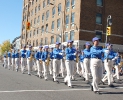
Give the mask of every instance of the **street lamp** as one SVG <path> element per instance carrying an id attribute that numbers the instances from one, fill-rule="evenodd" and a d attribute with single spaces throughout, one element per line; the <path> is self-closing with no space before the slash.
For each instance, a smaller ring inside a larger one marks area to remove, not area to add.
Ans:
<path id="1" fill-rule="evenodd" d="M 61 11 L 61 26 L 60 24 L 61 28 L 60 27 L 61 31 L 61 35 L 59 35 L 57 36 L 61 37 L 61 44 L 62 44 L 63 32 L 62 33 L 63 26 L 62 28 L 63 20 L 63 15 L 64 11 Z M 50 3 L 50 5 L 54 5 L 55 7 L 59 9 L 57 6 L 52 3 Z"/>
<path id="2" fill-rule="evenodd" d="M 107 19 L 106 32 L 106 37 L 105 46 L 106 48 L 107 39 L 108 35 L 107 37 L 107 27 L 112 25 L 112 20 L 111 15 L 108 15 Z"/>

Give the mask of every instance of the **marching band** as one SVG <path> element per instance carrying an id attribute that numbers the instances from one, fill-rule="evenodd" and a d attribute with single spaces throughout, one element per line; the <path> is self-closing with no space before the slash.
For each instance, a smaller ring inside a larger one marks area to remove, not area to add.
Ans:
<path id="1" fill-rule="evenodd" d="M 116 77 L 118 81 L 119 80 L 120 80 L 119 72 L 120 60 L 121 60 L 120 56 L 118 52 L 114 52 L 111 44 L 109 43 L 106 44 L 106 48 L 102 48 L 99 46 L 99 40 L 96 36 L 92 39 L 93 45 L 91 46 L 92 45 L 88 42 L 86 42 L 85 45 L 85 49 L 80 51 L 78 47 L 77 48 L 73 47 L 73 42 L 75 41 L 69 40 L 67 43 L 67 47 L 63 46 L 60 48 L 61 43 L 57 42 L 56 41 L 55 48 L 51 48 L 48 46 L 39 46 L 39 48 L 37 52 L 36 53 L 30 45 L 27 50 L 25 45 L 22 50 L 9 50 L 11 51 L 5 53 L 3 57 L 4 57 L 4 67 L 10 69 L 14 71 L 14 69 L 18 72 L 20 68 L 23 75 L 25 72 L 26 67 L 27 67 L 28 73 L 28 75 L 31 75 L 31 71 L 37 71 L 37 75 L 39 78 L 43 78 L 47 81 L 49 79 L 49 75 L 52 75 L 53 77 L 53 82 L 55 82 L 59 83 L 58 77 L 60 74 L 61 72 L 61 76 L 64 78 L 64 82 L 67 86 L 72 88 L 72 81 L 70 80 L 75 80 L 75 75 L 78 74 L 81 76 L 79 77 L 83 77 L 87 84 L 90 84 L 91 90 L 95 92 L 93 93 L 100 94 L 99 87 L 98 88 L 99 83 L 101 83 L 105 84 L 105 81 L 108 80 L 108 85 L 111 87 L 115 86 L 113 85 L 114 77 Z M 113 76 L 112 70 L 113 66 L 116 70 L 116 71 L 114 75 Z M 92 82 L 90 82 L 89 77 L 92 76 Z M 106 70 L 106 73 L 104 77 L 103 78 L 103 74 Z"/>

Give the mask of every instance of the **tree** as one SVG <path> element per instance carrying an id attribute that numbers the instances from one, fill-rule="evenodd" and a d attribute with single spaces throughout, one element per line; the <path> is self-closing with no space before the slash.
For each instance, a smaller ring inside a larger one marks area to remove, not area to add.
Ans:
<path id="1" fill-rule="evenodd" d="M 8 51 L 12 48 L 11 44 L 9 40 L 7 40 L 3 42 L 0 46 L 0 54 L 2 55 L 7 51 Z"/>

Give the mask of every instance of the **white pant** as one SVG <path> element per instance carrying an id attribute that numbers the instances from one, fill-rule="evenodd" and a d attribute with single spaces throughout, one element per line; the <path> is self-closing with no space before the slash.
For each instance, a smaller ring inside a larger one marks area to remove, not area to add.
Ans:
<path id="1" fill-rule="evenodd" d="M 85 58 L 83 62 L 85 73 L 85 79 L 88 80 L 89 80 L 90 67 L 90 59 Z"/>
<path id="2" fill-rule="evenodd" d="M 116 70 L 114 75 L 113 76 L 113 77 L 117 77 L 117 79 L 120 79 L 119 72 L 119 66 L 117 65 L 115 65 L 115 70 Z"/>
<path id="3" fill-rule="evenodd" d="M 53 74 L 53 60 L 52 58 L 49 65 L 49 69 L 50 75 Z"/>
<path id="4" fill-rule="evenodd" d="M 84 67 L 83 62 L 80 62 L 81 68 L 81 73 L 84 78 L 85 76 L 85 71 Z"/>
<path id="5" fill-rule="evenodd" d="M 43 65 L 44 75 L 44 79 L 47 79 L 49 77 L 47 76 L 48 70 L 48 66 L 46 66 L 46 64 L 43 60 Z"/>
<path id="6" fill-rule="evenodd" d="M 65 63 L 64 59 L 61 59 L 61 70 L 62 76 L 64 76 L 65 64 Z"/>
<path id="7" fill-rule="evenodd" d="M 36 61 L 37 65 L 38 72 L 37 73 L 39 76 L 39 78 L 42 74 L 43 69 L 42 62 L 41 64 L 39 60 L 38 60 Z"/>
<path id="8" fill-rule="evenodd" d="M 12 70 L 14 70 L 15 66 L 15 58 L 12 58 Z"/>
<path id="9" fill-rule="evenodd" d="M 4 68 L 7 68 L 7 58 L 4 58 Z"/>
<path id="10" fill-rule="evenodd" d="M 112 60 L 107 60 L 109 61 L 105 60 L 104 61 L 104 65 L 105 69 L 107 72 L 103 79 L 102 80 L 104 83 L 108 78 L 108 85 L 111 85 L 113 81 L 113 73 L 112 75 L 113 62 Z"/>
<path id="11" fill-rule="evenodd" d="M 8 69 L 10 69 L 11 65 L 11 57 L 8 57 Z"/>
<path id="12" fill-rule="evenodd" d="M 33 66 L 33 60 L 30 60 L 28 57 L 27 59 L 27 63 L 28 69 L 28 73 L 29 75 L 31 71 Z"/>
<path id="13" fill-rule="evenodd" d="M 25 58 L 21 58 L 21 69 L 22 73 L 23 73 L 27 63 L 27 59 Z"/>
<path id="14" fill-rule="evenodd" d="M 102 78 L 102 61 L 100 59 L 92 58 L 91 58 L 90 62 L 92 75 L 93 79 L 92 82 L 93 90 L 95 91 L 99 91 L 98 84 L 101 80 Z"/>
<path id="15" fill-rule="evenodd" d="M 53 59 L 53 75 L 54 81 L 58 80 L 56 78 L 59 73 L 61 62 L 61 60 Z"/>
<path id="16" fill-rule="evenodd" d="M 19 58 L 15 58 L 15 62 L 16 70 L 19 69 L 20 62 Z"/>
<path id="17" fill-rule="evenodd" d="M 80 61 L 76 62 L 76 71 L 79 75 L 80 73 L 80 71 L 79 62 Z"/>
<path id="18" fill-rule="evenodd" d="M 38 68 L 37 67 L 37 61 L 38 60 L 34 59 L 34 66 L 35 72 Z"/>
<path id="19" fill-rule="evenodd" d="M 67 75 L 64 80 L 64 82 L 68 82 L 68 86 L 71 86 L 72 85 L 71 81 L 71 77 L 75 76 L 74 75 L 74 69 L 75 61 L 66 60 L 66 65 Z"/>

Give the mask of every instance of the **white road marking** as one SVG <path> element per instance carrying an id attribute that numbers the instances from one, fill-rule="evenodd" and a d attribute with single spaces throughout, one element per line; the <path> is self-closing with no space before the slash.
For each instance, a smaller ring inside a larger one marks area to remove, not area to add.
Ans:
<path id="1" fill-rule="evenodd" d="M 51 91 L 57 92 L 70 91 L 87 91 L 91 89 L 60 89 L 58 90 L 21 90 L 7 91 L 0 91 L 0 93 L 13 93 L 26 92 L 53 92 Z M 101 88 L 99 88 L 104 90 L 105 89 L 116 89 L 116 88 L 119 89 L 123 89 L 123 87 L 117 87 L 115 88 Z"/>

